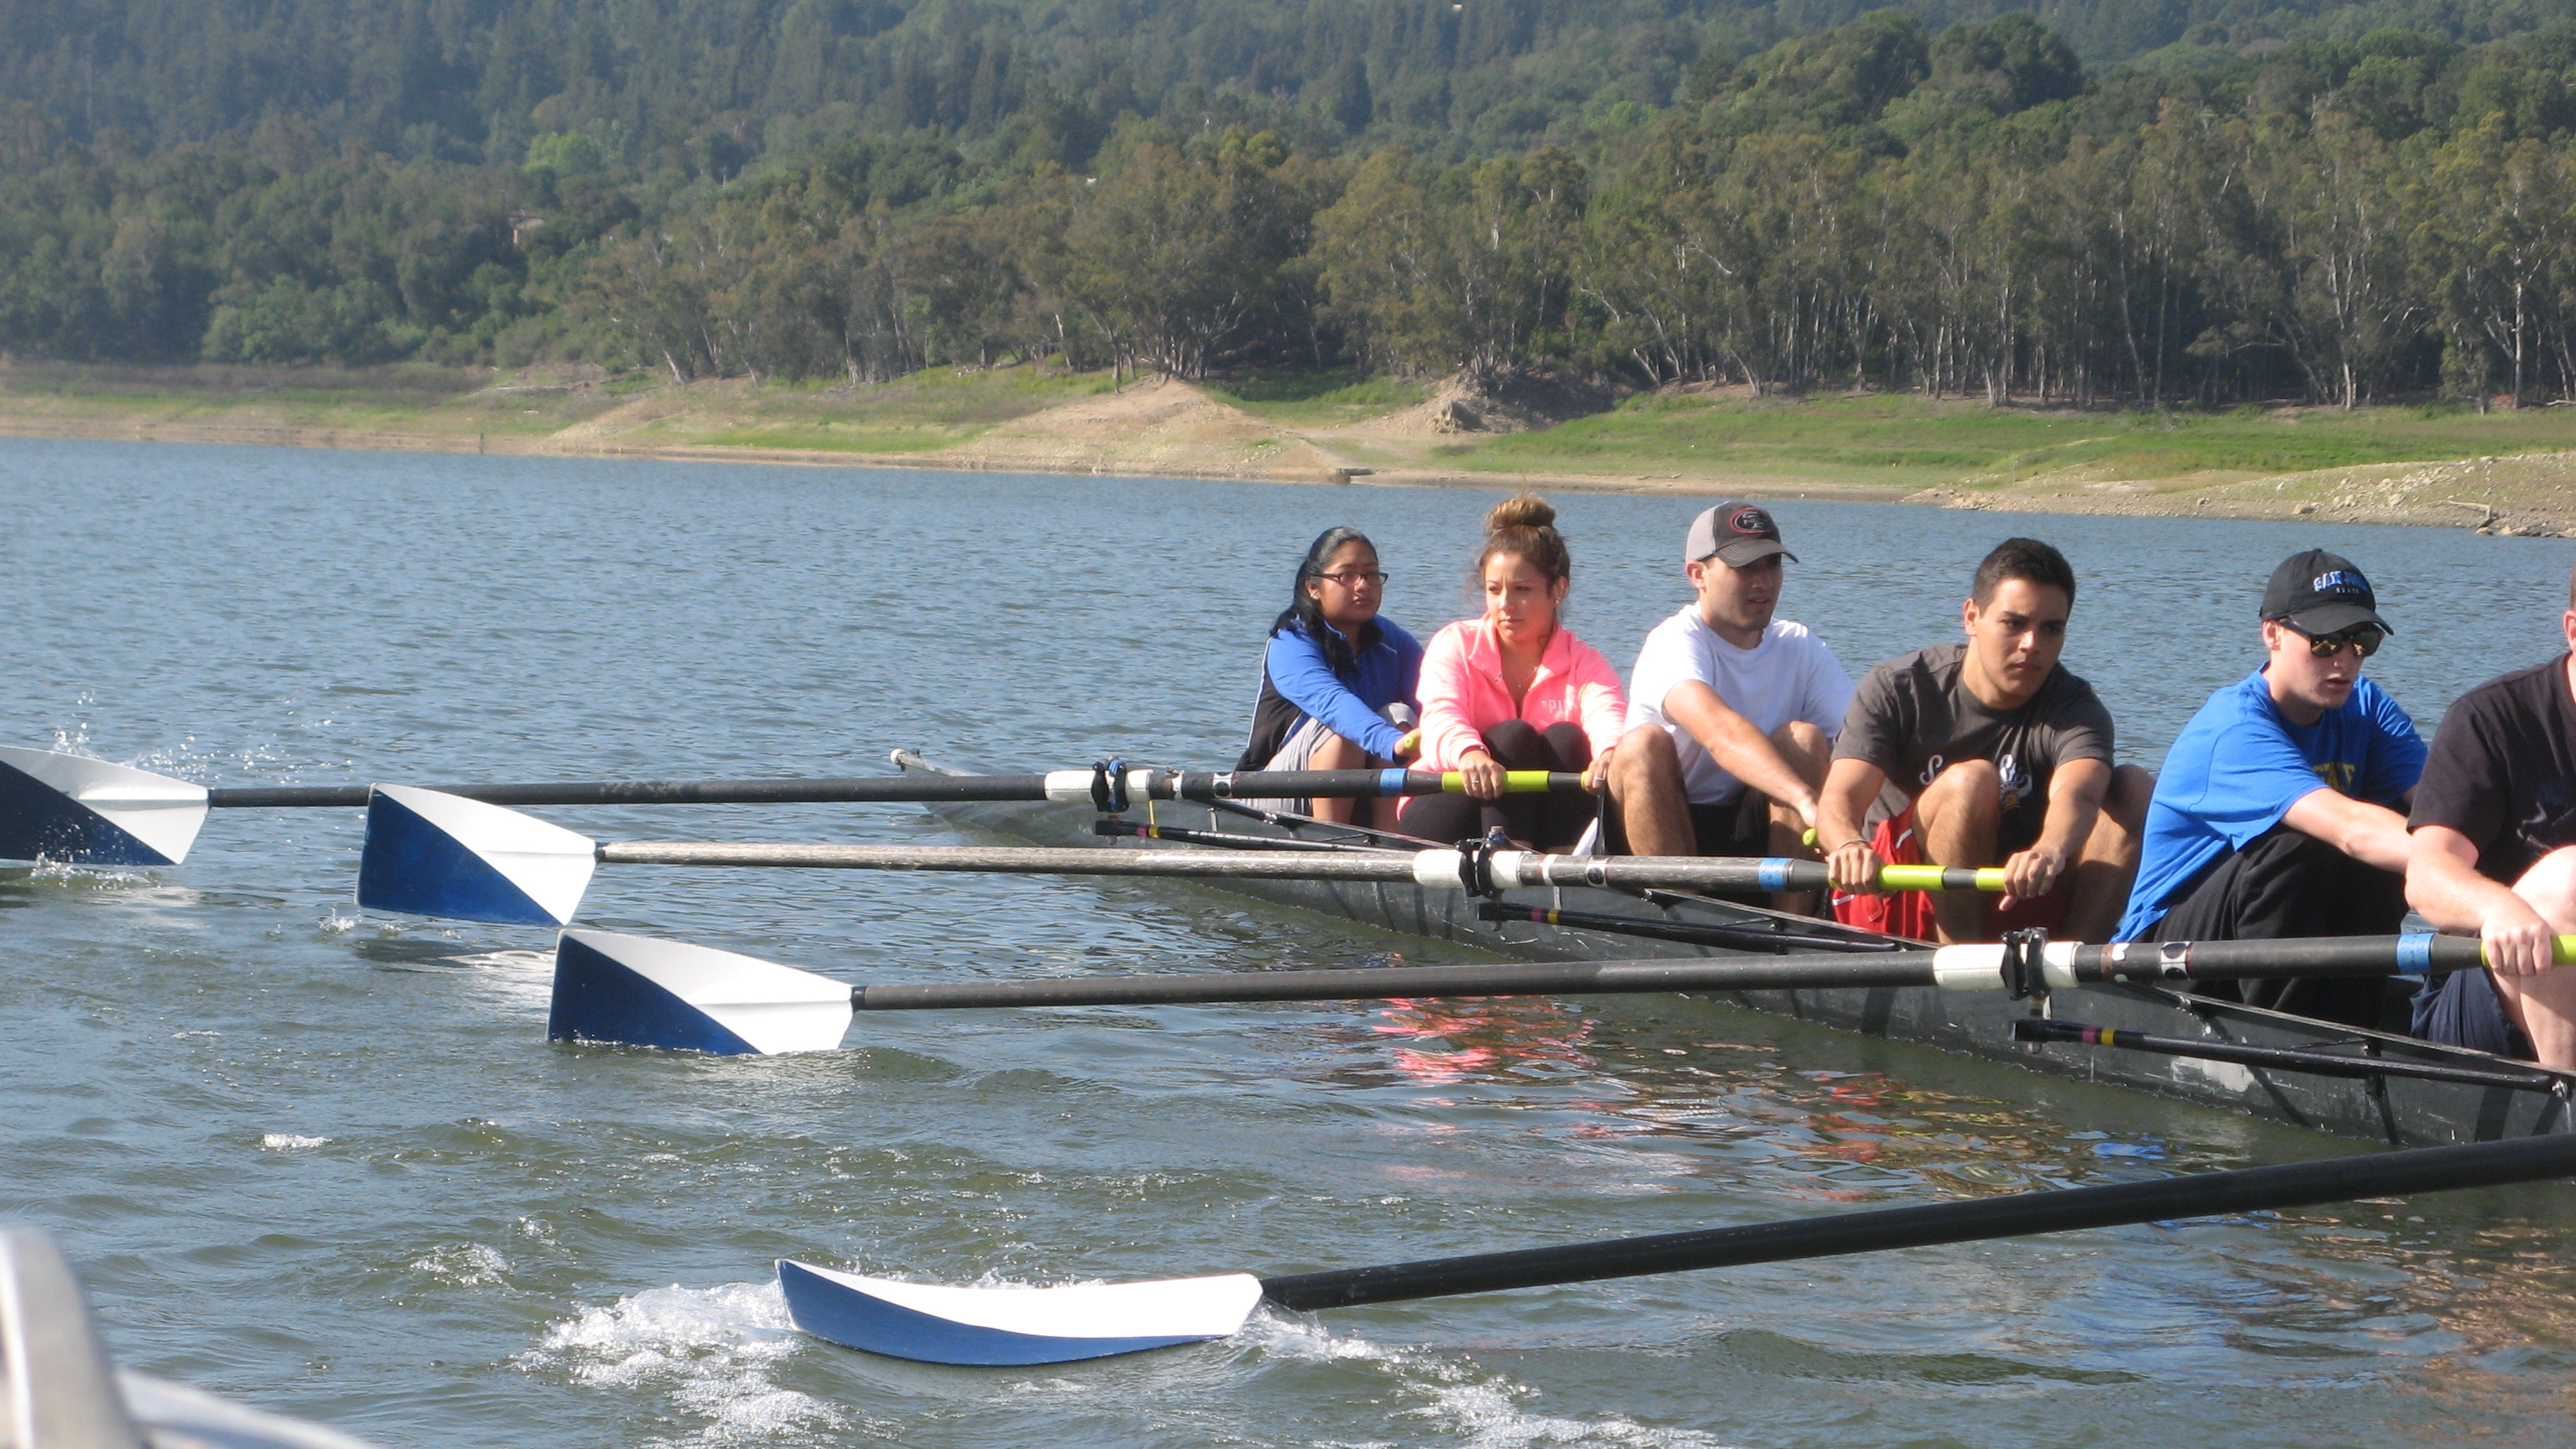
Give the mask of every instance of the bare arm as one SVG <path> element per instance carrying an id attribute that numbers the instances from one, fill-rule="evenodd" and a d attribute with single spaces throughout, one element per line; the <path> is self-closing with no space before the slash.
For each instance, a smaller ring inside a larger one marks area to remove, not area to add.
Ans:
<path id="1" fill-rule="evenodd" d="M 2007 897 L 2013 899 L 2035 899 L 2051 891 L 2083 842 L 2091 834 L 2114 772 L 2109 762 L 2097 759 L 2081 759 L 2060 764 L 2052 774 L 2047 807 L 2038 839 L 2028 848 L 2012 856 L 2004 864 Z"/>
<path id="2" fill-rule="evenodd" d="M 1825 854 L 1831 879 L 1837 889 L 1876 892 L 1879 869 L 1884 864 L 1867 843 L 1864 823 L 1870 806 L 1885 785 L 1886 773 L 1875 765 L 1857 758 L 1837 758 L 1831 762 L 1817 805 L 1818 844 Z"/>
<path id="3" fill-rule="evenodd" d="M 2489 968 L 2505 975 L 2535 976 L 2552 965 L 2554 941 L 2551 929 L 2528 902 L 2503 885 L 2477 872 L 2478 849 L 2461 832 L 2431 824 L 2413 832 L 2406 881 L 2407 902 L 2443 931 L 2460 934 L 2475 932 L 2485 942 Z"/>
<path id="4" fill-rule="evenodd" d="M 1665 714 L 1689 733 L 1721 768 L 1768 798 L 1796 809 L 1807 826 L 1821 830 L 1817 795 L 1783 758 L 1769 736 L 1730 706 L 1702 680 L 1685 680 L 1668 691 L 1661 703 Z"/>
<path id="5" fill-rule="evenodd" d="M 2347 856 L 2382 870 L 2402 873 L 2408 869 L 2411 848 L 2404 817 L 2394 810 L 2368 802 L 2353 799 L 2322 785 L 2296 801 L 2282 818 L 2291 828 L 2334 847 Z"/>

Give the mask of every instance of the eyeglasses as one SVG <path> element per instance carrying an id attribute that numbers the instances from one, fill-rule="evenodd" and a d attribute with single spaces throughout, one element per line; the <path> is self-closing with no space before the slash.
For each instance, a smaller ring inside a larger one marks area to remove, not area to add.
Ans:
<path id="1" fill-rule="evenodd" d="M 1337 573 L 1320 573 L 1317 577 L 1330 580 L 1346 589 L 1355 589 L 1365 583 L 1383 586 L 1391 576 L 1385 571 L 1361 571 L 1351 570 Z"/>
<path id="2" fill-rule="evenodd" d="M 2330 658 L 2347 646 L 2352 648 L 2360 659 L 2368 659 L 2377 652 L 2387 635 L 2374 625 L 2362 624 L 2330 635 L 2314 635 L 2293 625 L 2284 625 L 2307 641 L 2312 655 L 2318 658 Z"/>

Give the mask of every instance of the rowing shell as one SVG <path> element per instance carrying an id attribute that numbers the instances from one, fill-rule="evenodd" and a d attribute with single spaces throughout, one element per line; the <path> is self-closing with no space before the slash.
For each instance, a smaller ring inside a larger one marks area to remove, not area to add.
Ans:
<path id="1" fill-rule="evenodd" d="M 2525 1063 L 2235 1003 L 2144 987 L 2088 985 L 2030 1001 L 1902 988 L 1795 990 L 1713 994 L 1714 1001 L 1888 1040 L 1921 1044 L 2069 1077 L 2124 1086 L 2304 1127 L 2401 1146 L 2427 1146 L 2568 1131 L 2576 1074 L 2545 1074 Z M 1200 884 L 1403 934 L 1455 942 L 1511 958 L 1550 960 L 1723 957 L 1744 951 L 1527 922 L 1482 920 L 1472 897 L 1410 885 L 1275 879 L 1228 879 Z M 2549 1090 L 2392 1076 L 2340 1077 L 2241 1062 L 2105 1048 L 2082 1040 L 2016 1040 L 2015 1023 L 2043 1016 L 2105 1029 L 2100 1035 L 2293 1050 L 2331 1043 L 2339 1064 L 2370 1057 L 2546 1082 Z M 1810 921 L 1659 892 L 1645 897 L 1586 887 L 1505 892 L 1501 899 L 1515 905 L 1707 926 L 1776 923 L 1803 936 L 1838 935 L 1858 943 L 1879 939 Z M 926 807 L 946 821 L 1049 845 L 1155 847 L 1151 839 L 1104 839 L 1093 831 L 1094 813 L 1070 806 L 1007 802 L 939 802 Z M 1253 820 L 1200 804 L 1157 803 L 1151 811 L 1155 826 L 1314 842 L 1353 840 L 1344 828 L 1294 817 Z M 893 759 L 906 771 L 961 776 L 968 772 L 898 751 Z"/>

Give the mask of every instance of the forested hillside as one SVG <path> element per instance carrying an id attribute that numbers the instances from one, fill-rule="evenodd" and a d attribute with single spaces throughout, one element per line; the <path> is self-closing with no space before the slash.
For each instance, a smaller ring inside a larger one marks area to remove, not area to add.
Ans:
<path id="1" fill-rule="evenodd" d="M 79 360 L 294 362 L 598 360 L 671 374 L 871 378 L 1014 358 L 1170 370 L 1345 366 L 1427 373 L 1554 367 L 1649 384 L 1710 380 L 2172 405 L 2292 396 L 2349 403 L 2400 395 L 2565 397 L 2576 381 L 2576 0 L 2386 0 L 2366 4 L 2063 0 L 2022 15 L 1956 0 L 1871 12 L 1845 0 L 986 0 L 755 0 L 647 6 L 624 0 L 0 0 L 0 350 Z"/>

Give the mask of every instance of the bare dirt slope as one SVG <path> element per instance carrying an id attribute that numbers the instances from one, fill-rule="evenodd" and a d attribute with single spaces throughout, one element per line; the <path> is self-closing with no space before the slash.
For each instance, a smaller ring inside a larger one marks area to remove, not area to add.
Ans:
<path id="1" fill-rule="evenodd" d="M 996 426 L 974 438 L 932 455 L 943 461 L 978 468 L 1100 473 L 1135 472 L 1308 481 L 1345 481 L 1341 461 L 1296 432 L 1259 420 L 1183 381 L 1157 377 L 1108 394 L 1084 398 Z"/>

